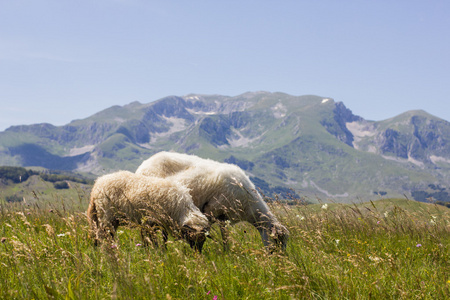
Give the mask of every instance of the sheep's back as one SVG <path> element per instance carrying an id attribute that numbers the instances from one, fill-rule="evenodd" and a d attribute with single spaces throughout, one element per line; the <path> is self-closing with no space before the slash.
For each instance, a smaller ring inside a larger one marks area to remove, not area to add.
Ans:
<path id="1" fill-rule="evenodd" d="M 189 168 L 195 164 L 196 158 L 195 156 L 184 154 L 171 152 L 167 152 L 163 151 L 156 154 L 146 160 L 140 165 L 136 171 L 136 174 L 143 174 L 141 175 L 160 177 L 162 178 L 171 176 L 175 174 L 183 171 Z"/>
<path id="2" fill-rule="evenodd" d="M 92 194 L 98 198 L 103 198 L 115 205 L 121 206 L 129 202 L 136 206 L 140 207 L 161 205 L 161 203 L 170 208 L 171 204 L 176 205 L 182 202 L 189 200 L 189 190 L 185 187 L 176 182 L 161 178 L 139 175 L 126 171 L 120 171 L 115 173 L 103 176 L 98 179 L 93 187 Z"/>

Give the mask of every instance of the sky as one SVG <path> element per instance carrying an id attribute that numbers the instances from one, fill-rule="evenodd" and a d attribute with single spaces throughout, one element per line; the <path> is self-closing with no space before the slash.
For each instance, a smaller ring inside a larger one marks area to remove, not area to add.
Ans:
<path id="1" fill-rule="evenodd" d="M 44 123 L 64 125 L 75 119 L 82 119 L 114 105 L 124 105 L 136 101 L 147 103 L 172 95 L 181 96 L 193 93 L 235 96 L 250 91 L 283 92 L 292 95 L 317 95 L 341 101 L 356 114 L 368 120 L 385 120 L 409 110 L 421 109 L 450 122 L 450 0 L 417 1 L 413 0 L 349 0 L 245 1 L 105 0 L 0 0 L 0 132 L 13 125 Z"/>

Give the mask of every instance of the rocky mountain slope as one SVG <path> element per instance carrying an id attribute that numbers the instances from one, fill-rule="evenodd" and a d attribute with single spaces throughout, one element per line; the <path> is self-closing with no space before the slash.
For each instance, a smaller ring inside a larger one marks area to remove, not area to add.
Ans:
<path id="1" fill-rule="evenodd" d="M 146 104 L 134 102 L 124 106 L 114 106 L 83 120 L 76 120 L 64 126 L 45 124 L 11 127 L 0 133 L 0 165 L 37 166 L 54 169 L 88 172 L 99 174 L 121 169 L 135 170 L 140 163 L 151 155 L 162 150 L 185 152 L 240 165 L 252 178 L 259 187 L 266 191 L 285 191 L 290 188 L 298 195 L 313 198 L 331 198 L 337 201 L 351 201 L 377 198 L 379 194 L 391 197 L 406 195 L 410 198 L 412 192 L 426 189 L 431 184 L 444 188 L 448 185 L 450 174 L 450 123 L 421 111 L 410 111 L 391 119 L 377 122 L 365 120 L 355 115 L 341 102 L 336 102 L 332 99 L 315 96 L 293 96 L 281 93 L 255 92 L 232 97 L 216 95 L 190 95 L 182 97 L 171 96 Z"/>

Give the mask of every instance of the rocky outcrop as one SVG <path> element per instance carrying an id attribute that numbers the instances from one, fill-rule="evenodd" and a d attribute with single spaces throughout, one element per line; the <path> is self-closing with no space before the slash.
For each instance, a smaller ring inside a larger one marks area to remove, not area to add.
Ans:
<path id="1" fill-rule="evenodd" d="M 144 159 L 161 150 L 171 150 L 195 154 L 239 165 L 253 176 L 276 186 L 294 187 L 303 193 L 328 195 L 353 195 L 360 191 L 370 195 L 398 191 L 397 196 L 430 183 L 443 184 L 450 179 L 450 123 L 419 111 L 409 112 L 388 120 L 377 122 L 367 121 L 353 114 L 343 103 L 316 96 L 292 96 L 280 93 L 246 93 L 237 97 L 192 95 L 182 97 L 169 97 L 145 104 L 136 102 L 123 106 L 114 106 L 83 120 L 76 120 L 64 126 L 45 124 L 12 127 L 0 134 L 0 164 L 31 166 L 100 173 L 121 169 L 132 170 Z"/>
<path id="2" fill-rule="evenodd" d="M 211 143 L 216 146 L 229 145 L 227 138 L 231 133 L 230 124 L 229 120 L 225 117 L 206 117 L 200 121 L 199 131 L 200 135 Z"/>
<path id="3" fill-rule="evenodd" d="M 321 121 L 322 126 L 324 126 L 330 134 L 334 135 L 337 139 L 352 147 L 353 147 L 353 135 L 348 129 L 346 124 L 349 123 L 362 120 L 362 118 L 353 114 L 342 102 L 337 102 L 333 111 L 333 114 L 328 116 Z"/>

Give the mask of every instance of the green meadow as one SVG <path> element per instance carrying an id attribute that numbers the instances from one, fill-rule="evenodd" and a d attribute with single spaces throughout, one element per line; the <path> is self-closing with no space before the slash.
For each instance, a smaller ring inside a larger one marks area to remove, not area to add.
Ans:
<path id="1" fill-rule="evenodd" d="M 291 235 L 286 251 L 270 254 L 264 249 L 258 233 L 251 225 L 243 223 L 228 227 L 231 233 L 231 248 L 223 251 L 218 226 L 214 226 L 201 254 L 194 252 L 184 241 L 171 238 L 165 248 L 143 247 L 138 230 L 120 227 L 117 241 L 96 247 L 88 237 L 88 225 L 85 214 L 88 195 L 71 196 L 64 199 L 56 195 L 54 203 L 42 200 L 37 195 L 34 203 L 0 203 L 0 299 L 450 299 L 450 210 L 446 207 L 403 199 L 385 199 L 359 204 L 337 204 L 287 205 L 275 202 L 270 204 L 279 219 L 289 228 Z"/>

